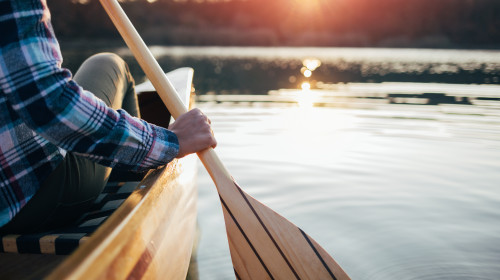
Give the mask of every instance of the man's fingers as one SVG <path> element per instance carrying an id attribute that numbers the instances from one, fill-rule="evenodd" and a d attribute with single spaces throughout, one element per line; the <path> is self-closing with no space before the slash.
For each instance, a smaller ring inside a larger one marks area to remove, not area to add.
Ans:
<path id="1" fill-rule="evenodd" d="M 215 148 L 217 146 L 217 142 L 215 138 L 214 133 L 212 129 L 210 129 L 211 131 L 211 145 L 209 145 L 213 148 Z"/>
<path id="2" fill-rule="evenodd" d="M 179 142 L 179 153 L 178 157 L 182 157 L 188 154 L 200 151 L 210 147 L 215 148 L 217 145 L 211 125 L 211 120 L 197 108 L 195 108 L 180 116 L 178 118 L 174 123 L 169 126 L 169 129 L 177 135 Z"/>

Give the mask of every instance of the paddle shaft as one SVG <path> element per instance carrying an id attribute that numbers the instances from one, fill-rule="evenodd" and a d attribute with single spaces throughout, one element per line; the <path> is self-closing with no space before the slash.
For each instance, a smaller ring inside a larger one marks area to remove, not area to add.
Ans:
<path id="1" fill-rule="evenodd" d="M 178 96 L 175 89 L 164 73 L 160 66 L 138 33 L 119 4 L 116 0 L 99 0 L 115 25 L 124 40 L 148 78 L 154 86 L 162 100 L 174 118 L 176 118 L 189 110 L 183 103 Z M 231 177 L 219 158 L 213 149 L 210 148 L 198 153 L 198 155 L 212 178 L 222 176 L 227 176 Z"/>
<path id="2" fill-rule="evenodd" d="M 213 149 L 211 148 L 197 153 L 214 182 L 220 197 L 226 224 L 226 228 L 235 274 L 238 279 L 350 279 L 342 269 L 324 249 L 300 229 L 272 210 L 247 194 L 238 186 Z M 174 88 L 155 59 L 116 0 L 99 0 L 149 79 L 174 118 L 188 111 L 186 107 L 179 98 Z"/>

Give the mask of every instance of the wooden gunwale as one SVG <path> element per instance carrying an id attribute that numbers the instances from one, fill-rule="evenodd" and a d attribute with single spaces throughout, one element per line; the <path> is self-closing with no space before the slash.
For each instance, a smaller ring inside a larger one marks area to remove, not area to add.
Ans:
<path id="1" fill-rule="evenodd" d="M 142 278 L 180 279 L 186 277 L 196 232 L 196 208 L 197 190 L 194 183 L 196 160 L 192 155 L 181 160 L 175 160 L 159 170 L 151 171 L 139 185 L 139 189 L 135 191 L 109 219 L 94 233 L 92 237 L 55 270 L 46 279 L 109 279 Z M 186 105 L 190 102 L 191 86 L 193 70 L 188 68 L 182 68 L 167 74 L 172 80 Z M 154 90 L 145 84 L 137 86 L 138 91 Z"/>
<path id="2" fill-rule="evenodd" d="M 149 173 L 139 186 L 143 188 L 135 191 L 113 215 L 77 250 L 46 279 L 120 279 L 129 278 L 134 275 L 142 278 L 148 275 L 152 278 L 156 275 L 170 274 L 172 279 L 183 278 L 187 273 L 196 224 L 196 188 L 192 186 L 188 190 L 184 185 L 180 185 L 180 161 L 174 161 L 163 168 Z M 163 255 L 161 250 L 173 246 L 169 242 L 178 245 L 183 245 L 183 250 L 169 251 L 170 259 L 153 259 Z M 157 273 L 148 270 L 159 270 L 168 266 L 167 272 Z M 180 207 L 186 207 L 188 211 L 182 211 Z M 161 261 L 161 265 L 156 264 Z"/>

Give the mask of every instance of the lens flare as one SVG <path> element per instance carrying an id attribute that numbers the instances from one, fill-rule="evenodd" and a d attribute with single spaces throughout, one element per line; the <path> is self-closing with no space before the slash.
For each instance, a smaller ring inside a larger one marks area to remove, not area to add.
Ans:
<path id="1" fill-rule="evenodd" d="M 321 67 L 321 61 L 317 59 L 313 58 L 303 59 L 303 64 L 308 70 L 312 71 L 316 70 L 320 65 Z"/>

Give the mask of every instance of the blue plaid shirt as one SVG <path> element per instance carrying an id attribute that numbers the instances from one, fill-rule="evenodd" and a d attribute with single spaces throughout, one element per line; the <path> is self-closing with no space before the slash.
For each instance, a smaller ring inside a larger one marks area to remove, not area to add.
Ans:
<path id="1" fill-rule="evenodd" d="M 71 73 L 60 66 L 62 61 L 59 46 L 50 23 L 50 14 L 45 0 L 0 0 L 0 209 L 0 227 L 9 222 L 34 195 L 42 183 L 64 158 L 65 151 L 69 151 L 86 157 L 103 165 L 123 169 L 139 171 L 157 167 L 171 161 L 178 153 L 178 139 L 174 133 L 131 116 L 122 110 L 114 110 L 106 106 L 105 103 L 80 87 L 72 80 Z"/>

